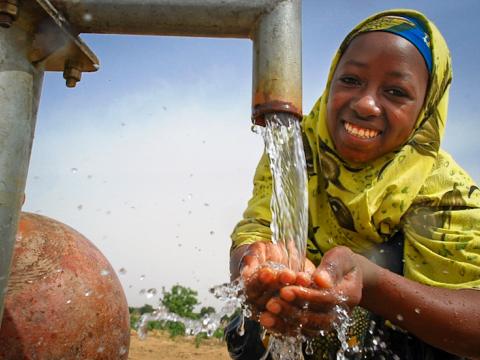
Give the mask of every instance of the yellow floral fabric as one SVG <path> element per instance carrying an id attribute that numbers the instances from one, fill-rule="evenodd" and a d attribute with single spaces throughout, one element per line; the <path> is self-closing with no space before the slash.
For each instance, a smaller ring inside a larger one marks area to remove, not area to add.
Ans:
<path id="1" fill-rule="evenodd" d="M 445 127 L 451 78 L 451 62 L 448 48 L 438 29 L 423 14 L 410 10 L 392 10 L 372 16 L 361 23 L 347 36 L 333 59 L 325 91 L 312 110 L 302 121 L 302 126 L 309 179 L 308 183 L 309 203 L 309 237 L 307 245 L 307 257 L 318 264 L 323 253 L 338 245 L 344 245 L 359 253 L 366 253 L 377 245 L 386 241 L 400 230 L 404 235 L 404 276 L 420 283 L 447 288 L 480 288 L 480 190 L 466 173 L 447 153 L 440 149 L 440 143 Z M 379 24 L 379 19 L 395 15 L 414 17 L 424 23 L 430 39 L 433 63 L 426 100 L 413 132 L 403 147 L 361 167 L 348 164 L 338 156 L 328 132 L 326 122 L 326 107 L 330 85 L 337 63 L 351 40 L 361 32 L 370 31 L 369 24 Z M 258 241 L 271 241 L 271 232 L 269 226 L 271 220 L 270 205 L 272 182 L 268 159 L 264 154 L 258 166 L 254 179 L 254 191 L 242 220 L 236 227 L 232 235 L 232 248 Z"/>

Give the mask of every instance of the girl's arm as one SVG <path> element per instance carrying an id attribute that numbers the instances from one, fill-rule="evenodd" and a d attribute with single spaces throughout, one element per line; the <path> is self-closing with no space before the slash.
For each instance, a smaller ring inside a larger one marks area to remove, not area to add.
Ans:
<path id="1" fill-rule="evenodd" d="M 454 290 L 424 285 L 410 280 L 380 267 L 371 262 L 362 256 L 354 254 L 354 257 L 363 274 L 363 283 L 362 296 L 359 305 L 381 316 L 418 337 L 431 345 L 457 355 L 476 359 L 480 359 L 480 291 L 468 289 L 462 290 Z"/>

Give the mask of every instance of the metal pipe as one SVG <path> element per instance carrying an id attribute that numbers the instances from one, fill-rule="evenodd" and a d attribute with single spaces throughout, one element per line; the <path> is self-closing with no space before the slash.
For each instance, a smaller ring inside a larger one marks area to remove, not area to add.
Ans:
<path id="1" fill-rule="evenodd" d="M 53 4 L 62 12 L 78 33 L 100 33 L 220 37 L 249 38 L 254 41 L 253 74 L 253 93 L 252 118 L 255 123 L 264 125 L 264 113 L 275 112 L 288 112 L 300 118 L 302 114 L 301 71 L 301 0 L 144 0 L 140 3 L 136 0 L 52 0 Z"/>
<path id="2" fill-rule="evenodd" d="M 64 13 L 67 19 L 79 33 L 92 33 L 191 36 L 248 38 L 258 18 L 262 14 L 270 11 L 279 3 L 286 0 L 144 0 L 140 2 L 136 0 L 51 0 L 57 9 Z"/>
<path id="3" fill-rule="evenodd" d="M 302 71 L 301 48 L 301 1 L 283 1 L 278 4 L 273 11 L 263 15 L 258 22 L 253 35 L 254 46 L 253 53 L 253 83 L 252 116 L 253 122 L 259 125 L 265 125 L 264 114 L 276 112 L 290 113 L 300 119 L 302 115 Z"/>
<path id="4" fill-rule="evenodd" d="M 0 319 L 2 318 L 4 299 L 6 293 L 20 209 L 23 201 L 27 174 L 42 83 L 43 77 L 43 71 L 37 70 L 28 60 L 27 55 L 31 48 L 33 38 L 33 34 L 21 28 L 15 22 L 10 29 L 0 29 Z"/>

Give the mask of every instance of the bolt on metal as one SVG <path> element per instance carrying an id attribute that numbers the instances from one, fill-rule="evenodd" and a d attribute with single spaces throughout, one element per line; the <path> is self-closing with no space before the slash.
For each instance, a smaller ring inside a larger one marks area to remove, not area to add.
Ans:
<path id="1" fill-rule="evenodd" d="M 6 28 L 10 28 L 12 24 L 16 19 L 18 15 L 18 11 L 17 0 L 0 0 L 0 27 Z"/>
<path id="2" fill-rule="evenodd" d="M 77 82 L 81 81 L 81 75 L 82 73 L 78 66 L 77 66 L 73 63 L 67 61 L 64 69 L 63 76 L 66 81 L 66 86 L 70 88 L 71 88 L 75 87 Z"/>

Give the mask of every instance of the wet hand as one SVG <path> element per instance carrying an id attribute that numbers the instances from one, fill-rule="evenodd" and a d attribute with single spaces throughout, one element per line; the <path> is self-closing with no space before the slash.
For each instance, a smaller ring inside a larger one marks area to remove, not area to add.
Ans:
<path id="1" fill-rule="evenodd" d="M 295 272 L 288 267 L 288 253 L 283 245 L 263 242 L 259 242 L 249 246 L 242 258 L 240 264 L 240 273 L 245 285 L 245 292 L 247 297 L 247 301 L 250 305 L 254 314 L 258 314 L 264 311 L 267 303 L 272 297 L 279 295 L 279 290 L 288 285 L 309 286 L 311 282 L 311 275 L 315 269 L 314 265 L 310 261 L 306 260 L 304 272 Z"/>
<path id="2" fill-rule="evenodd" d="M 285 334 L 297 334 L 300 330 L 303 334 L 312 336 L 317 335 L 323 330 L 330 330 L 336 317 L 335 306 L 341 305 L 350 309 L 360 303 L 364 279 L 362 266 L 358 260 L 358 256 L 346 247 L 336 247 L 325 254 L 321 263 L 312 275 L 310 285 L 293 284 L 282 287 L 279 291 L 279 295 L 270 299 L 266 305 L 266 309 L 259 318 L 262 325 L 272 331 Z"/>

